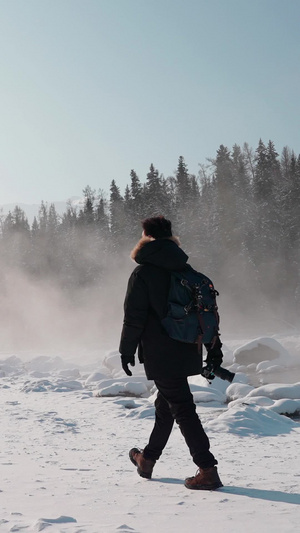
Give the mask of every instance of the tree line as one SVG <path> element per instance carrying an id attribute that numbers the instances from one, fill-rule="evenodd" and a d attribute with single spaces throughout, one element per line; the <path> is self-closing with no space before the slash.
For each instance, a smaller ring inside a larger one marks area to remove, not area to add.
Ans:
<path id="1" fill-rule="evenodd" d="M 83 206 L 78 210 L 69 202 L 63 215 L 59 217 L 53 204 L 41 203 L 38 215 L 30 226 L 25 213 L 18 206 L 6 216 L 1 216 L 0 252 L 3 264 L 21 269 L 36 279 L 56 279 L 63 289 L 71 292 L 76 287 L 102 286 L 113 265 L 118 269 L 141 234 L 140 222 L 144 217 L 162 214 L 172 220 L 175 232 L 179 237 L 194 267 L 206 273 L 228 295 L 237 310 L 246 312 L 249 306 L 260 310 L 277 309 L 279 315 L 294 323 L 295 310 L 299 317 L 300 304 L 300 158 L 287 146 L 278 154 L 272 141 L 265 144 L 261 139 L 255 151 L 246 142 L 242 147 L 235 145 L 230 149 L 221 144 L 215 156 L 199 166 L 198 175 L 190 174 L 184 156 L 179 157 L 176 170 L 172 176 L 164 177 L 152 163 L 143 182 L 133 169 L 123 195 L 114 179 L 111 184 L 109 193 L 86 186 L 83 192 Z"/>

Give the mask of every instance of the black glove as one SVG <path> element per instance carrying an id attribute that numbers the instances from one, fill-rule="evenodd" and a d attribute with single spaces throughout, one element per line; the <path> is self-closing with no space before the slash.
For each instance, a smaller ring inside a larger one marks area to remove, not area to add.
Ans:
<path id="1" fill-rule="evenodd" d="M 221 340 L 220 342 L 219 336 L 213 343 L 205 344 L 205 346 L 207 350 L 207 355 L 206 360 L 207 366 L 213 369 L 219 368 L 221 366 L 223 359 L 223 353 L 221 349 L 222 345 Z"/>
<path id="2" fill-rule="evenodd" d="M 132 372 L 131 371 L 128 367 L 128 364 L 132 365 L 130 366 L 135 366 L 135 359 L 134 355 L 131 356 L 121 355 L 121 359 L 122 367 L 124 371 L 128 376 L 132 376 Z"/>
<path id="3" fill-rule="evenodd" d="M 202 376 L 206 378 L 206 379 L 210 381 L 214 379 L 215 378 L 215 374 L 213 372 L 213 368 L 212 364 L 208 364 L 204 367 L 203 367 L 201 372 Z"/>

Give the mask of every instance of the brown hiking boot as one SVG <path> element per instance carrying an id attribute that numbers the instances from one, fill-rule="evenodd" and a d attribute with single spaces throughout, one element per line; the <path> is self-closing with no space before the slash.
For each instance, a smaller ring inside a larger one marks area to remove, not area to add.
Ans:
<path id="1" fill-rule="evenodd" d="M 145 459 L 143 456 L 143 451 L 136 448 L 132 448 L 129 453 L 129 457 L 132 463 L 136 466 L 137 466 L 137 471 L 140 476 L 144 478 L 150 479 L 152 475 L 153 468 L 155 464 L 155 461 L 149 459 Z"/>
<path id="2" fill-rule="evenodd" d="M 185 487 L 190 489 L 201 490 L 215 490 L 223 486 L 218 474 L 216 466 L 208 468 L 200 468 L 194 477 L 186 478 L 185 483 Z"/>

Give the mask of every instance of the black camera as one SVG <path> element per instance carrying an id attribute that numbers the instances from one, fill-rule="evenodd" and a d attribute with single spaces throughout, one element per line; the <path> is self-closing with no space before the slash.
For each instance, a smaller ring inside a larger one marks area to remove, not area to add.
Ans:
<path id="1" fill-rule="evenodd" d="M 202 368 L 202 370 L 201 375 L 207 379 L 210 380 L 214 379 L 215 376 L 219 377 L 220 379 L 225 380 L 231 383 L 235 377 L 235 373 L 233 373 L 226 369 L 219 366 L 215 368 L 212 364 L 207 364 L 206 366 Z"/>

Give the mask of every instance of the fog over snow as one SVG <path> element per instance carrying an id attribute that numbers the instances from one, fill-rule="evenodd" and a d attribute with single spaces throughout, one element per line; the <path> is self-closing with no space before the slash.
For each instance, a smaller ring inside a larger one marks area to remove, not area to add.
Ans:
<path id="1" fill-rule="evenodd" d="M 194 474 L 196 470 L 180 432 L 176 425 L 162 457 L 156 464 L 152 480 L 144 480 L 138 476 L 128 457 L 128 450 L 133 446 L 144 447 L 154 422 L 155 385 L 145 378 L 142 365 L 135 365 L 131 379 L 121 371 L 118 350 L 107 350 L 104 356 L 83 354 L 80 360 L 64 354 L 2 353 L 0 363 L 0 383 L 2 431 L 0 493 L 1 505 L 0 532 L 21 532 L 124 533 L 176 532 L 200 530 L 219 533 L 235 532 L 286 533 L 297 531 L 299 520 L 300 489 L 300 462 L 298 453 L 300 429 L 300 335 L 294 332 L 289 334 L 248 339 L 224 338 L 224 366 L 237 374 L 231 384 L 216 378 L 210 383 L 201 376 L 190 377 L 190 383 L 200 417 L 210 438 L 212 449 L 219 462 L 218 468 L 224 487 L 214 492 L 188 490 L 184 486 L 184 478 Z"/>

